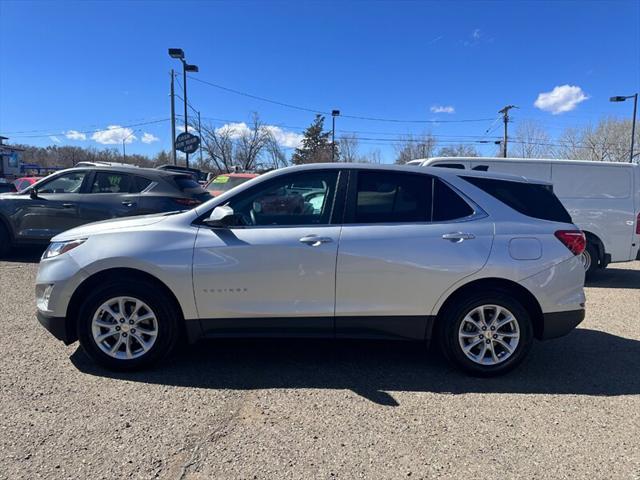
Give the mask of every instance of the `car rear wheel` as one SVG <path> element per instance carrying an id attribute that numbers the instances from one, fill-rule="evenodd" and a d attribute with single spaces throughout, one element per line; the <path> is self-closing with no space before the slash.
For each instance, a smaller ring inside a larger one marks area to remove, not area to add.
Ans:
<path id="1" fill-rule="evenodd" d="M 581 255 L 581 259 L 583 266 L 585 269 L 585 275 L 587 279 L 592 278 L 597 269 L 599 265 L 599 255 L 597 246 L 591 242 L 587 242 L 585 249 Z"/>
<path id="2" fill-rule="evenodd" d="M 475 375 L 488 376 L 503 374 L 515 368 L 525 357 L 532 346 L 533 336 L 532 324 L 528 313 L 521 303 L 506 292 L 489 292 L 477 294 L 448 308 L 442 316 L 443 325 L 440 331 L 440 341 L 443 352 L 448 359 L 464 370 Z"/>
<path id="3" fill-rule="evenodd" d="M 110 369 L 123 370 L 132 370 L 155 363 L 171 352 L 177 342 L 179 334 L 178 323 L 178 316 L 175 306 L 163 296 L 156 286 L 145 282 L 111 281 L 90 295 L 79 309 L 78 326 L 78 337 L 83 348 L 94 361 Z"/>

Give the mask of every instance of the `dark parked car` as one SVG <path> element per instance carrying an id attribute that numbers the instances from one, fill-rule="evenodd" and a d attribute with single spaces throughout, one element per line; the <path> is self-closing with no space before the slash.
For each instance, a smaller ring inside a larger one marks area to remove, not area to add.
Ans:
<path id="1" fill-rule="evenodd" d="M 68 229 L 91 222 L 120 217 L 190 209 L 212 197 L 189 175 L 173 171 L 132 167 L 97 167 L 93 166 L 63 170 L 47 177 L 18 193 L 0 195 L 0 255 L 5 254 L 12 245 L 46 243 L 54 236 Z"/>
<path id="2" fill-rule="evenodd" d="M 5 179 L 0 179 L 0 193 L 14 192 L 18 191 L 16 187 L 13 183 L 5 181 Z"/>

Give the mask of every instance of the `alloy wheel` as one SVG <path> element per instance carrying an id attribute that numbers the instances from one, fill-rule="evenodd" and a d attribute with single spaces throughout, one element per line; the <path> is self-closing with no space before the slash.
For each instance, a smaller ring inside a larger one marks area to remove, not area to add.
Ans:
<path id="1" fill-rule="evenodd" d="M 158 336 L 158 322 L 155 314 L 151 308 L 139 299 L 132 297 L 119 296 L 110 299 L 105 302 L 96 310 L 92 320 L 91 328 L 94 341 L 103 352 L 113 358 L 124 360 L 129 360 L 144 356 L 153 346 Z"/>
<path id="2" fill-rule="evenodd" d="M 507 309 L 498 305 L 481 305 L 472 310 L 463 318 L 458 331 L 459 344 L 466 357 L 478 364 L 491 366 L 502 363 L 512 356 L 516 350 L 520 340 L 520 329 L 516 317 Z"/>

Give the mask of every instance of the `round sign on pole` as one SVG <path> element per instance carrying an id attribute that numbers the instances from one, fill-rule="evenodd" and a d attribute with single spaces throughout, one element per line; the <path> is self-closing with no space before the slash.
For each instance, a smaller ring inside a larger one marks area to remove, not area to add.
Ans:
<path id="1" fill-rule="evenodd" d="M 199 148 L 200 142 L 200 137 L 187 132 L 184 132 L 177 136 L 175 144 L 176 149 L 184 153 L 189 154 L 194 153 Z"/>

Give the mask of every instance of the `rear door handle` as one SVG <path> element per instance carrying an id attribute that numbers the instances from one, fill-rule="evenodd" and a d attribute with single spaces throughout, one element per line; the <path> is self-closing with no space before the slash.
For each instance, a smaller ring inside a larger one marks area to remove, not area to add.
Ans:
<path id="1" fill-rule="evenodd" d="M 455 232 L 451 232 L 453 233 L 447 233 L 442 235 L 442 239 L 448 240 L 454 243 L 458 243 L 463 241 L 466 240 L 474 239 L 475 235 L 471 233 Z"/>
<path id="2" fill-rule="evenodd" d="M 329 243 L 333 241 L 330 237 L 322 237 L 315 235 L 309 235 L 303 237 L 299 239 L 300 242 L 311 246 L 318 246 L 324 243 Z"/>
<path id="3" fill-rule="evenodd" d="M 124 201 L 120 203 L 123 204 L 121 205 L 128 207 L 135 207 L 137 203 L 128 201 Z"/>
<path id="4" fill-rule="evenodd" d="M 63 203 L 62 206 L 64 208 L 74 208 L 75 206 L 75 204 L 69 203 Z"/>

